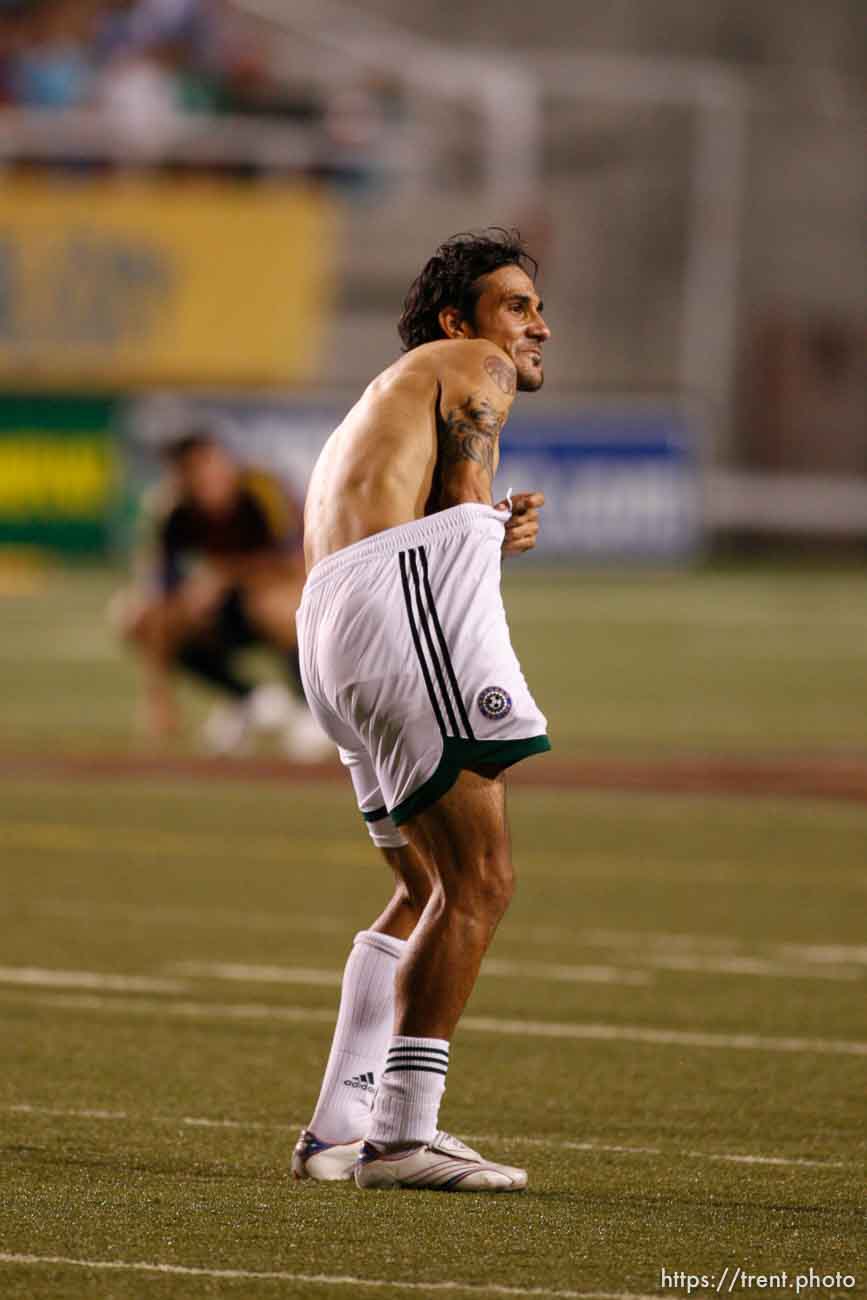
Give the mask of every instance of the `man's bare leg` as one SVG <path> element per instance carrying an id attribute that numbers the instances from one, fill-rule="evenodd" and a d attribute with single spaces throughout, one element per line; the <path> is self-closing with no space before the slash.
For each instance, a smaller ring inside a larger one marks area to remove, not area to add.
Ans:
<path id="1" fill-rule="evenodd" d="M 375 1101 L 368 1138 L 378 1146 L 395 1149 L 429 1141 L 433 1136 L 448 1065 L 450 1039 L 477 977 L 483 955 L 512 896 L 513 874 L 505 809 L 505 790 L 503 778 L 464 770 L 451 790 L 431 807 L 410 820 L 404 830 L 432 877 L 431 895 L 400 960 L 397 972 L 395 1031 Z"/>
<path id="2" fill-rule="evenodd" d="M 506 817 L 504 778 L 464 770 L 453 788 L 430 808 L 414 817 L 404 828 L 409 840 L 430 866 L 433 877 L 431 894 L 398 971 L 396 1033 L 450 1039 L 477 977 L 481 961 L 510 902 L 514 886 L 510 839 Z"/>
<path id="3" fill-rule="evenodd" d="M 385 909 L 370 927 L 370 931 L 385 934 L 401 940 L 409 939 L 426 907 L 432 888 L 432 879 L 429 868 L 417 849 L 408 844 L 398 848 L 382 848 L 381 852 L 395 876 L 395 890 Z"/>
<path id="4" fill-rule="evenodd" d="M 519 1191 L 528 1184 L 525 1170 L 490 1162 L 438 1128 L 438 1114 L 448 1067 L 451 1036 L 473 987 L 483 955 L 512 896 L 513 879 L 503 777 L 464 771 L 453 788 L 430 808 L 407 823 L 405 831 L 432 875 L 433 885 L 430 898 L 398 964 L 396 984 L 396 1028 L 388 1050 L 365 1141 L 355 1168 L 355 1182 L 362 1188 L 409 1187 L 464 1191 Z"/>

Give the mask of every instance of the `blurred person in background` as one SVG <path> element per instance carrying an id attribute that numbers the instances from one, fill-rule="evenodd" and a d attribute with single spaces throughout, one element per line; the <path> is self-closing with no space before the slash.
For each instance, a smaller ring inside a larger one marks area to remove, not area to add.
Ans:
<path id="1" fill-rule="evenodd" d="M 6 73 L 6 91 L 10 102 L 21 107 L 49 110 L 77 109 L 86 106 L 91 95 L 95 71 L 89 47 L 100 0 L 39 0 L 34 4 L 6 5 L 7 13 L 12 14 L 16 37 Z"/>
<path id="2" fill-rule="evenodd" d="M 214 111 L 217 95 L 212 64 L 214 31 L 209 10 L 198 0 L 115 0 L 105 8 L 96 29 L 95 52 L 102 69 L 96 86 L 95 103 L 116 121 L 120 120 L 146 144 L 151 138 L 157 147 L 163 132 L 169 132 L 179 113 Z"/>
<path id="3" fill-rule="evenodd" d="M 179 729 L 179 716 L 172 685 L 173 672 L 186 672 L 221 693 L 226 699 L 207 718 L 204 735 L 206 746 L 217 755 L 244 752 L 256 732 L 278 733 L 288 757 L 316 761 L 334 751 L 308 712 L 300 684 L 295 617 L 304 580 L 301 507 L 282 482 L 264 471 L 244 466 L 207 430 L 194 429 L 170 443 L 163 453 L 167 472 L 146 504 L 145 523 L 151 535 L 142 548 L 140 581 L 130 590 L 119 592 L 110 606 L 110 616 L 121 635 L 139 654 L 143 672 L 143 724 L 154 738 L 168 738 Z M 237 668 L 236 653 L 251 646 L 266 646 L 279 657 L 289 686 L 275 682 L 257 685 Z"/>

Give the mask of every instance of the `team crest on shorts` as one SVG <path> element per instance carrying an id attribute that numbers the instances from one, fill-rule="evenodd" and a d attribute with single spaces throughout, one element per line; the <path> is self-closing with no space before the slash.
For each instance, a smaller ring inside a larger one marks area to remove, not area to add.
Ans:
<path id="1" fill-rule="evenodd" d="M 490 686 L 483 689 L 477 697 L 477 704 L 484 717 L 490 720 L 498 720 L 507 716 L 512 711 L 512 700 L 509 694 L 504 688 L 497 686 Z"/>

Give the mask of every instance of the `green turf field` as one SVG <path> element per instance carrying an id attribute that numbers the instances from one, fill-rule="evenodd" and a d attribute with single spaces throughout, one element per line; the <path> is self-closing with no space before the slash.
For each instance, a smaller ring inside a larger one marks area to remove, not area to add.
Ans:
<path id="1" fill-rule="evenodd" d="M 2 1056 L 0 1079 L 0 1297 L 4 1300 L 152 1300 L 368 1296 L 686 1295 L 685 1282 L 663 1290 L 661 1269 L 716 1279 L 695 1294 L 734 1294 L 765 1288 L 729 1282 L 733 1270 L 788 1276 L 781 1293 L 794 1296 L 796 1274 L 851 1275 L 857 1283 L 800 1289 L 809 1298 L 867 1294 L 863 1192 L 867 1150 L 866 928 L 867 806 L 823 801 L 514 790 L 511 800 L 519 890 L 457 1036 L 442 1119 L 447 1129 L 530 1171 L 530 1191 L 515 1197 L 358 1192 L 353 1186 L 293 1186 L 287 1176 L 289 1150 L 314 1101 L 349 939 L 377 913 L 387 892 L 384 873 L 341 786 L 230 779 L 54 776 L 9 769 L 0 786 Z M 516 640 L 562 753 L 865 751 L 864 614 L 857 577 L 750 574 L 565 578 L 533 572 L 512 591 Z M 1 755 L 129 749 L 132 676 L 98 621 L 112 580 L 87 572 L 57 575 L 3 600 Z M 167 1266 L 168 1271 L 95 1267 L 109 1263 Z"/>

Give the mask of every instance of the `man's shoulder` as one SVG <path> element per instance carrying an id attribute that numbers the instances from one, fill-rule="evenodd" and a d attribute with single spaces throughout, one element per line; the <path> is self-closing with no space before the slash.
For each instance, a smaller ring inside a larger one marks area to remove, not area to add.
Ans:
<path id="1" fill-rule="evenodd" d="M 498 345 L 484 338 L 468 339 L 443 339 L 420 345 L 405 355 L 397 365 L 407 368 L 427 369 L 438 378 L 455 373 L 491 373 L 492 367 L 496 367 L 514 375 L 514 365 Z"/>
<path id="2" fill-rule="evenodd" d="M 404 356 L 424 358 L 434 365 L 478 364 L 486 355 L 507 356 L 498 345 L 484 338 L 460 338 L 456 339 L 440 339 L 420 345 Z"/>

